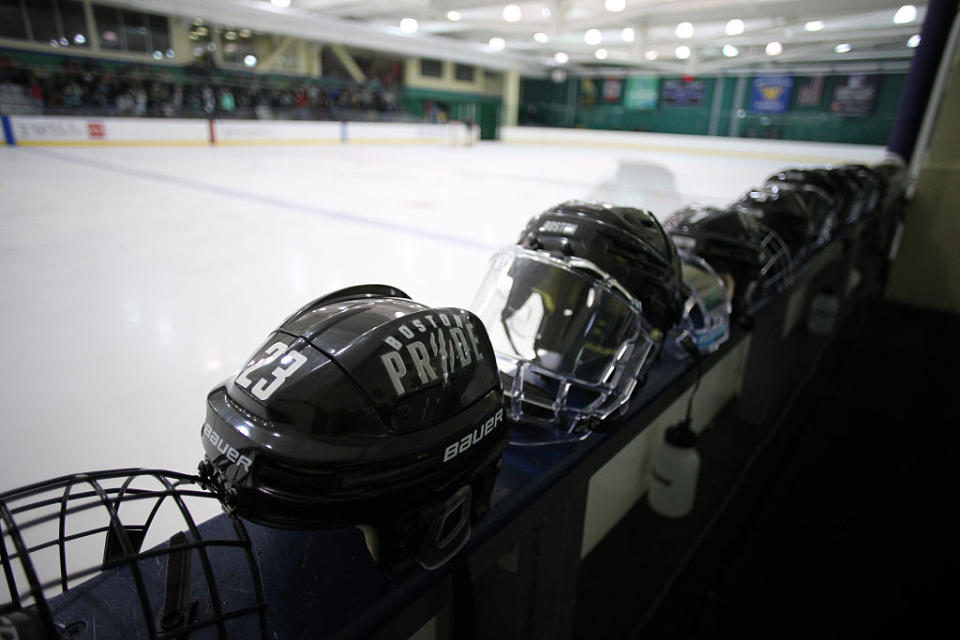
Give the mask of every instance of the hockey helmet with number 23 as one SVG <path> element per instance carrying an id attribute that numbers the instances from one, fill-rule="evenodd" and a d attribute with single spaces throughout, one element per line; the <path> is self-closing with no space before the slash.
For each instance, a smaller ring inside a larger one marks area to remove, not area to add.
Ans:
<path id="1" fill-rule="evenodd" d="M 257 350 L 240 373 L 209 393 L 202 439 L 206 455 L 200 470 L 227 507 L 245 518 L 268 526 L 297 529 L 358 525 L 365 532 L 369 549 L 384 567 L 395 574 L 417 563 L 429 570 L 443 565 L 466 543 L 472 522 L 486 510 L 506 439 L 495 358 L 483 325 L 470 311 L 454 308 L 431 308 L 415 302 L 400 290 L 380 285 L 367 285 L 339 291 L 308 304 L 284 321 Z"/>

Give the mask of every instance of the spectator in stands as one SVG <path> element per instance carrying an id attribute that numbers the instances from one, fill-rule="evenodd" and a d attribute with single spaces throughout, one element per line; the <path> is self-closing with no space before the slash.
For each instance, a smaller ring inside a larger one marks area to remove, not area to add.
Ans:
<path id="1" fill-rule="evenodd" d="M 29 94 L 35 110 L 37 113 L 41 113 L 43 109 L 43 92 L 40 84 L 35 77 L 31 77 L 30 84 Z"/>
<path id="2" fill-rule="evenodd" d="M 232 117 L 236 107 L 236 102 L 233 94 L 230 89 L 225 87 L 226 88 L 221 89 L 219 94 L 220 110 L 225 117 Z"/>
<path id="3" fill-rule="evenodd" d="M 209 117 L 213 117 L 214 115 L 216 103 L 215 100 L 215 95 L 213 89 L 208 85 L 204 85 L 201 91 L 201 96 L 203 112 Z"/>

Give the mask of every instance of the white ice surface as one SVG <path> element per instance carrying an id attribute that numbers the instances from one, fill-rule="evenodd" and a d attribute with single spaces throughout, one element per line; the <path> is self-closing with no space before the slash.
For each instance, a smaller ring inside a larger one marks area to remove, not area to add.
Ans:
<path id="1" fill-rule="evenodd" d="M 429 305 L 469 306 L 495 248 L 514 242 L 529 216 L 568 198 L 598 197 L 652 209 L 662 220 L 688 200 L 723 204 L 786 163 L 781 160 L 737 159 L 603 149 L 516 146 L 489 143 L 470 148 L 388 146 L 207 148 L 0 148 L 0 491 L 65 473 L 137 465 L 193 472 L 201 455 L 200 434 L 207 391 L 234 372 L 285 316 L 313 298 L 345 286 L 374 282 L 393 284 Z M 838 146 L 837 159 L 878 160 L 881 150 L 857 159 Z"/>

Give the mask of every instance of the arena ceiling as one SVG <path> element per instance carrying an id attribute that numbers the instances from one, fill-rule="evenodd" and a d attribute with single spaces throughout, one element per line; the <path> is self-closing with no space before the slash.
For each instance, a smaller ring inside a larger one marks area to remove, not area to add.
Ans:
<path id="1" fill-rule="evenodd" d="M 912 55 L 925 13 L 926 4 L 904 6 L 900 0 L 597 0 L 546 0 L 514 3 L 483 0 L 116 0 L 113 4 L 207 20 L 222 24 L 413 56 L 444 58 L 494 69 L 541 75 L 559 67 L 573 72 L 594 70 L 669 73 L 731 72 L 775 68 L 791 69 L 813 64 L 838 69 L 853 66 L 902 69 Z"/>

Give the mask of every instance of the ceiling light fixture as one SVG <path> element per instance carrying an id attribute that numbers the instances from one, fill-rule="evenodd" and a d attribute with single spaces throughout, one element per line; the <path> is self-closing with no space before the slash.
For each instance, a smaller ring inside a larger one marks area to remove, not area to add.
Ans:
<path id="1" fill-rule="evenodd" d="M 271 4 L 276 7 L 281 8 L 288 8 L 292 2 L 289 0 L 270 0 Z"/>
<path id="2" fill-rule="evenodd" d="M 687 39 L 693 37 L 694 33 L 694 28 L 691 22 L 683 22 L 678 24 L 675 30 L 676 37 L 683 39 Z"/>
<path id="3" fill-rule="evenodd" d="M 502 12 L 503 19 L 508 22 L 519 22 L 522 18 L 522 12 L 519 6 L 515 4 L 511 4 L 505 6 Z"/>
<path id="4" fill-rule="evenodd" d="M 836 44 L 835 51 L 837 53 L 849 53 L 852 49 L 851 44 L 847 43 Z"/>
<path id="5" fill-rule="evenodd" d="M 543 32 L 538 32 L 533 35 L 534 40 L 540 43 L 547 43 L 549 39 L 547 34 Z"/>
<path id="6" fill-rule="evenodd" d="M 586 31 L 584 37 L 584 42 L 589 45 L 596 45 L 601 43 L 603 38 L 600 30 L 594 28 Z"/>
<path id="7" fill-rule="evenodd" d="M 634 29 L 630 27 L 625 27 L 621 32 L 621 37 L 624 42 L 634 42 L 636 37 Z"/>
<path id="8" fill-rule="evenodd" d="M 776 41 L 772 41 L 767 44 L 765 48 L 766 55 L 773 56 L 780 55 L 783 51 L 783 46 L 780 42 Z"/>
<path id="9" fill-rule="evenodd" d="M 691 55 L 691 50 L 689 46 L 682 45 L 675 48 L 675 55 L 677 59 L 684 60 L 689 59 Z"/>
<path id="10" fill-rule="evenodd" d="M 419 26 L 417 20 L 413 18 L 403 18 L 400 22 L 400 29 L 405 33 L 411 34 L 417 32 Z"/>
<path id="11" fill-rule="evenodd" d="M 735 57 L 739 55 L 739 49 L 733 45 L 727 44 L 722 47 L 722 55 L 729 58 Z"/>
<path id="12" fill-rule="evenodd" d="M 449 21 L 457 22 L 461 20 L 462 16 L 459 11 L 452 10 L 447 12 L 446 17 Z"/>
<path id="13" fill-rule="evenodd" d="M 917 10 L 915 6 L 911 5 L 902 5 L 896 12 L 892 21 L 896 24 L 906 24 L 914 21 L 917 15 Z"/>
<path id="14" fill-rule="evenodd" d="M 489 41 L 488 45 L 492 50 L 496 51 L 500 51 L 504 49 L 506 45 L 505 39 L 498 37 L 492 37 Z"/>
<path id="15" fill-rule="evenodd" d="M 554 56 L 554 61 L 558 64 L 566 64 L 569 60 L 569 55 L 564 52 L 557 52 Z"/>
<path id="16" fill-rule="evenodd" d="M 918 34 L 914 34 L 908 39 L 907 43 L 907 47 L 912 48 L 916 48 L 920 44 L 921 40 L 921 36 Z"/>
<path id="17" fill-rule="evenodd" d="M 622 12 L 625 8 L 625 0 L 605 0 L 604 6 L 607 11 L 614 12 Z"/>
<path id="18" fill-rule="evenodd" d="M 599 60 L 606 60 L 608 57 L 608 52 L 605 48 L 600 48 L 595 51 L 594 56 Z"/>
<path id="19" fill-rule="evenodd" d="M 813 32 L 823 30 L 825 25 L 823 21 L 819 20 L 813 20 L 805 23 L 804 28 L 807 31 Z"/>
<path id="20" fill-rule="evenodd" d="M 658 52 L 652 49 L 646 51 L 644 55 L 645 59 L 649 61 L 654 61 L 659 57 Z"/>
<path id="21" fill-rule="evenodd" d="M 725 29 L 725 33 L 730 36 L 741 35 L 745 30 L 745 25 L 742 19 L 732 19 L 727 22 Z"/>

